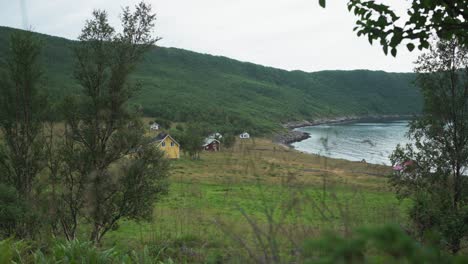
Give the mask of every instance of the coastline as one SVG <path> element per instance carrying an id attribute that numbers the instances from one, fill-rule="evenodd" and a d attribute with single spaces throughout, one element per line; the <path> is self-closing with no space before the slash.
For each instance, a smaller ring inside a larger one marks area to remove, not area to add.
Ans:
<path id="1" fill-rule="evenodd" d="M 287 146 L 294 149 L 292 145 L 294 143 L 302 141 L 311 137 L 309 133 L 296 130 L 297 128 L 327 124 L 342 124 L 356 122 L 366 122 L 389 121 L 393 121 L 409 119 L 414 119 L 417 115 L 369 115 L 367 116 L 349 116 L 329 118 L 321 118 L 310 121 L 306 120 L 289 122 L 281 125 L 288 130 L 288 132 L 278 135 L 274 138 L 274 142 L 278 143 L 278 144 Z"/>
<path id="2" fill-rule="evenodd" d="M 310 134 L 306 132 L 298 131 L 289 129 L 288 132 L 283 133 L 276 136 L 275 137 L 273 141 L 278 144 L 289 147 L 290 148 L 294 148 L 291 144 L 293 143 L 302 141 L 307 139 L 310 138 Z"/>
<path id="3" fill-rule="evenodd" d="M 365 122 L 388 121 L 394 121 L 408 119 L 414 119 L 417 115 L 370 115 L 366 116 L 348 116 L 328 118 L 319 118 L 312 121 L 305 120 L 301 121 L 294 121 L 286 123 L 282 125 L 283 127 L 291 130 L 293 129 L 310 126 L 314 126 L 326 124 L 339 124 L 355 122 Z"/>

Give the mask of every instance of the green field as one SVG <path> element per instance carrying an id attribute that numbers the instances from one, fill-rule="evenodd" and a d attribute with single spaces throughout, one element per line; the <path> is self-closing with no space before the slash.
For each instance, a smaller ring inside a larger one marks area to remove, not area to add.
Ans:
<path id="1" fill-rule="evenodd" d="M 327 230 L 345 233 L 357 227 L 379 225 L 389 223 L 406 225 L 408 204 L 397 200 L 387 183 L 388 167 L 326 158 L 304 154 L 273 144 L 268 140 L 260 139 L 236 144 L 235 148 L 216 153 L 203 153 L 200 161 L 194 161 L 184 157 L 172 163 L 171 187 L 169 195 L 155 205 L 153 222 L 140 224 L 130 221 L 124 221 L 118 230 L 108 234 L 104 242 L 106 247 L 115 247 L 123 251 L 147 246 L 155 256 L 159 254 L 162 259 L 170 258 L 179 262 L 204 262 L 208 259 L 215 258 L 236 262 L 235 257 L 246 255 L 246 248 L 254 249 L 258 252 L 262 251 L 258 245 L 254 230 L 258 228 L 268 233 L 271 228 L 277 230 L 274 237 L 282 246 L 285 256 L 294 243 L 300 244 L 305 238 L 313 238 Z"/>

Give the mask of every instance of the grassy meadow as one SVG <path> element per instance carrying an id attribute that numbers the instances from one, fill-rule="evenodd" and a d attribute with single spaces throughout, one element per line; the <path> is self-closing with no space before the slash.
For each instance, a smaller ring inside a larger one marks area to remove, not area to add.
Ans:
<path id="1" fill-rule="evenodd" d="M 327 230 L 337 231 L 346 235 L 351 229 L 365 225 L 378 225 L 386 223 L 394 223 L 404 225 L 406 221 L 405 204 L 398 201 L 388 185 L 386 177 L 391 171 L 388 167 L 357 162 L 331 159 L 302 153 L 273 143 L 267 139 L 238 140 L 232 149 L 223 149 L 219 152 L 203 152 L 200 160 L 192 160 L 184 155 L 178 160 L 171 161 L 171 184 L 169 194 L 156 204 L 154 210 L 154 221 L 150 223 L 139 223 L 124 220 L 117 231 L 109 233 L 104 242 L 105 247 L 115 247 L 121 250 L 140 248 L 146 245 L 153 255 L 157 254 L 163 259 L 170 258 L 179 262 L 191 262 L 242 261 L 236 257 L 251 254 L 273 253 L 276 244 L 284 256 L 292 255 L 289 249 L 297 248 L 306 238 L 312 238 Z"/>

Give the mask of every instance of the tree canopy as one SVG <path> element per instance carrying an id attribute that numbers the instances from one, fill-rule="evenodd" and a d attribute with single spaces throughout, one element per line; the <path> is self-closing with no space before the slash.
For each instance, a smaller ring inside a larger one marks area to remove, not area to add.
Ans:
<path id="1" fill-rule="evenodd" d="M 129 102 L 129 108 L 141 110 L 147 116 L 159 119 L 165 119 L 174 122 L 203 122 L 211 124 L 209 128 L 224 133 L 238 134 L 244 131 L 258 135 L 267 133 L 281 128 L 280 124 L 292 121 L 339 116 L 394 115 L 408 115 L 419 112 L 421 108 L 421 97 L 418 90 L 413 88 L 414 73 L 388 73 L 380 71 L 357 70 L 353 71 L 325 71 L 309 73 L 298 71 L 289 71 L 242 62 L 223 57 L 201 54 L 189 51 L 171 48 L 158 47 L 152 49 L 146 54 L 129 78 L 141 84 L 140 89 Z M 80 93 L 80 85 L 73 77 L 73 48 L 79 43 L 64 39 L 38 34 L 34 34 L 44 43 L 43 62 L 48 81 L 46 88 L 53 103 L 67 95 Z M 0 71 L 5 68 L 1 63 L 8 47 L 8 36 L 18 30 L 0 27 Z"/>
<path id="2" fill-rule="evenodd" d="M 410 198 L 414 202 L 410 212 L 410 217 L 415 225 L 415 236 L 423 237 L 430 232 L 440 237 L 441 245 L 454 253 L 460 251 L 462 241 L 468 237 L 468 196 L 466 191 L 468 183 L 465 173 L 468 165 L 468 49 L 461 46 L 454 40 L 440 42 L 427 53 L 423 54 L 418 60 L 416 69 L 418 74 L 417 83 L 424 96 L 424 110 L 422 116 L 411 123 L 409 134 L 414 143 L 408 144 L 404 147 L 398 147 L 391 158 L 394 165 L 395 172 L 393 181 L 400 196 Z"/>
<path id="3" fill-rule="evenodd" d="M 349 0 L 347 4 L 349 11 L 354 13 L 357 18 L 355 30 L 358 36 L 362 35 L 367 36 L 371 44 L 375 41 L 379 41 L 386 55 L 389 51 L 395 57 L 400 44 L 406 44 L 408 51 L 413 51 L 416 47 L 420 50 L 429 48 L 430 39 L 435 36 L 440 39 L 447 40 L 454 38 L 460 43 L 464 45 L 468 45 L 468 5 L 466 0 L 413 0 L 407 11 L 407 20 L 397 13 L 391 6 L 371 0 Z M 319 4 L 324 8 L 326 4 L 326 0 L 319 0 Z"/>

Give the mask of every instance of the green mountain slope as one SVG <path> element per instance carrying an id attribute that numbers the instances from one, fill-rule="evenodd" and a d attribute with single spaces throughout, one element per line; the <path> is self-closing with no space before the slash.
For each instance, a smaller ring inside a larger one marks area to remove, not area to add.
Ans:
<path id="1" fill-rule="evenodd" d="M 142 83 L 142 89 L 133 101 L 134 104 L 142 104 L 145 114 L 183 122 L 192 121 L 207 122 L 215 128 L 222 128 L 237 131 L 249 129 L 260 134 L 278 128 L 282 122 L 323 117 L 380 114 L 411 114 L 419 112 L 421 108 L 420 94 L 411 84 L 414 77 L 412 73 L 388 73 L 380 71 L 357 70 L 353 71 L 327 71 L 308 73 L 297 71 L 287 71 L 238 61 L 227 58 L 208 55 L 178 49 L 158 47 L 149 52 L 132 77 Z M 73 53 L 71 49 L 77 42 L 45 35 L 37 34 L 44 44 L 45 85 L 52 97 L 58 99 L 79 89 L 73 79 Z M 5 55 L 8 51 L 8 37 L 15 29 L 0 27 L 0 68 L 4 66 Z"/>

